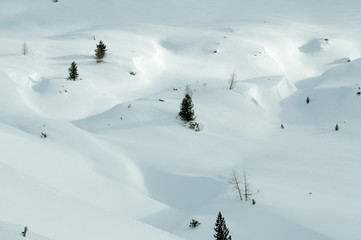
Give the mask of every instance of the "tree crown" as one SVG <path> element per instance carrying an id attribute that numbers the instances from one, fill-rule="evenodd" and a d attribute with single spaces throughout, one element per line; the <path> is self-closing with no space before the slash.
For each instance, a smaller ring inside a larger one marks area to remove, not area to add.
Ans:
<path id="1" fill-rule="evenodd" d="M 71 65 L 68 70 L 69 72 L 69 78 L 68 76 L 67 80 L 71 80 L 75 81 L 78 77 L 79 76 L 77 66 L 74 60 L 71 64 Z"/>
<path id="2" fill-rule="evenodd" d="M 191 96 L 187 93 L 186 93 L 184 98 L 183 98 L 182 102 L 180 106 L 180 110 L 179 115 L 183 121 L 187 122 L 191 121 L 195 119 L 193 107 L 194 107 Z"/>
<path id="3" fill-rule="evenodd" d="M 226 222 L 224 218 L 221 213 L 222 212 L 219 212 L 217 218 L 214 229 L 216 233 L 213 235 L 216 240 L 231 240 L 231 236 L 229 234 L 229 230 L 226 225 Z"/>

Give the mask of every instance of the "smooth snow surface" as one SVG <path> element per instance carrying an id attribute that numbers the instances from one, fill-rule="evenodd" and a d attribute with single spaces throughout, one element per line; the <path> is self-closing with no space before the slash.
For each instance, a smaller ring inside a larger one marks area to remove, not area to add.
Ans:
<path id="1" fill-rule="evenodd" d="M 50 0 L 2 0 L 0 11 L 0 153 L 0 240 L 19 240 L 25 225 L 29 228 L 27 239 L 35 240 L 126 239 L 168 240 L 173 239 L 204 240 L 212 239 L 217 212 L 222 211 L 233 239 L 262 240 L 361 240 L 361 160 L 360 156 L 361 142 L 361 2 L 357 0 L 340 1 L 282 0 L 197 0 L 132 0 L 60 0 L 56 4 Z M 177 115 L 187 84 L 191 90 L 199 132 L 186 128 Z M 240 200 L 229 184 L 232 169 L 240 174 L 246 171 L 256 205 Z M 103 63 L 95 63 L 94 50 L 100 39 L 106 44 L 108 51 Z M 80 76 L 77 81 L 67 81 L 69 66 L 73 60 L 77 63 Z M 194 229 L 187 228 L 191 219 L 197 219 L 202 224 Z M 235 77 L 233 90 L 228 89 L 233 72 Z M 24 43 L 29 51 L 26 55 L 21 54 Z M 42 132 L 48 138 L 40 138 Z"/>

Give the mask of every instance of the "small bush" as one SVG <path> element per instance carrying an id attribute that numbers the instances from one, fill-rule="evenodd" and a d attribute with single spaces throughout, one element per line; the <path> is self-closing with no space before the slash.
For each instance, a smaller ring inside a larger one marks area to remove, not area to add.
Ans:
<path id="1" fill-rule="evenodd" d="M 198 227 L 201 223 L 198 221 L 194 219 L 193 218 L 190 222 L 189 226 L 190 228 L 194 228 Z"/>
<path id="2" fill-rule="evenodd" d="M 193 130 L 197 132 L 201 130 L 198 122 L 189 122 L 188 124 L 188 128 Z"/>

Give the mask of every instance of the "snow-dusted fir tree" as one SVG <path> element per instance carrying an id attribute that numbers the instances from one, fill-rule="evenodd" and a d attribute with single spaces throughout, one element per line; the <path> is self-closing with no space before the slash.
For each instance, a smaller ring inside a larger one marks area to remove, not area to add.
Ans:
<path id="1" fill-rule="evenodd" d="M 79 76 L 77 66 L 74 60 L 71 64 L 71 65 L 68 70 L 69 72 L 69 78 L 68 76 L 67 80 L 71 80 L 75 81 L 78 77 Z"/>
<path id="2" fill-rule="evenodd" d="M 99 44 L 96 45 L 95 53 L 95 57 L 97 61 L 98 62 L 102 62 L 104 57 L 105 57 L 107 49 L 106 50 L 106 45 L 100 40 Z"/>
<path id="3" fill-rule="evenodd" d="M 180 108 L 179 116 L 183 121 L 187 122 L 191 121 L 195 119 L 193 106 L 194 107 L 192 100 L 192 92 L 189 87 L 190 86 L 187 86 L 185 91 L 185 95 L 181 103 Z"/>
<path id="4" fill-rule="evenodd" d="M 216 240 L 230 240 L 232 239 L 230 235 L 229 234 L 229 230 L 226 225 L 226 222 L 224 218 L 221 213 L 222 212 L 219 212 L 217 218 L 214 229 L 216 233 L 213 235 Z"/>

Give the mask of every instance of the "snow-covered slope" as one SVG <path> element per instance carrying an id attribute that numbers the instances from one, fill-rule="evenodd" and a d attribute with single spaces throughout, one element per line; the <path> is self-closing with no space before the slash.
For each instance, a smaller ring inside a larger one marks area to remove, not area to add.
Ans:
<path id="1" fill-rule="evenodd" d="M 17 1 L 2 0 L 0 11 L 0 132 L 0 239 L 14 240 L 22 238 L 21 233 L 25 225 L 29 227 L 29 239 L 86 240 L 123 238 L 136 239 L 210 239 L 214 232 L 213 228 L 218 210 L 224 214 L 233 239 L 262 239 L 357 240 L 361 238 L 360 177 L 361 91 L 361 31 L 361 3 L 357 0 L 342 1 L 230 0 L 221 1 L 137 0 L 130 1 L 60 0 L 56 4 L 50 0 Z M 176 116 L 187 84 L 193 92 L 194 109 L 201 131 L 197 132 L 187 129 Z M 228 184 L 231 171 L 247 172 L 257 205 L 240 201 Z M 103 63 L 97 63 L 93 57 L 95 46 L 102 39 L 109 49 Z M 80 76 L 79 81 L 66 81 L 71 61 L 77 62 Z M 193 217 L 202 223 L 197 229 L 189 229 L 188 224 Z M 233 90 L 228 89 L 232 73 L 236 76 Z M 24 42 L 28 50 L 27 55 L 21 55 Z M 41 138 L 41 133 L 46 133 L 47 138 Z M 334 131 L 337 123 L 340 131 Z"/>

